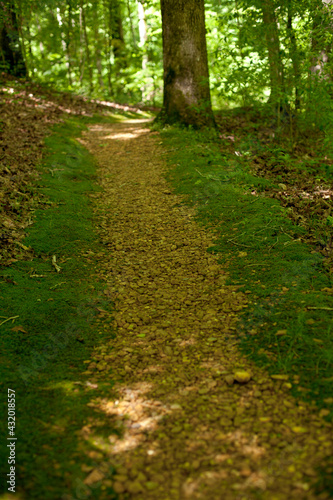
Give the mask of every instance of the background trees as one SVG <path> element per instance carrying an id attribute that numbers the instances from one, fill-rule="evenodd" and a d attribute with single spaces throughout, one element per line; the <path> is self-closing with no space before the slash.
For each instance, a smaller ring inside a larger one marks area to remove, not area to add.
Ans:
<path id="1" fill-rule="evenodd" d="M 55 86 L 60 89 L 102 98 L 110 98 L 119 102 L 140 103 L 161 106 L 163 102 L 163 69 L 161 8 L 159 0 L 43 0 L 0 0 L 0 24 L 1 36 L 0 69 L 23 77 L 27 69 L 31 78 Z M 283 119 L 283 114 L 301 122 L 306 115 L 308 122 L 320 127 L 327 126 L 328 112 L 332 107 L 332 61 L 331 52 L 333 28 L 331 0 L 206 0 L 206 34 L 211 97 L 214 108 L 229 106 L 261 106 L 266 103 L 277 119 Z M 162 10 L 171 24 L 174 7 L 172 0 L 162 0 Z M 176 54 L 183 63 L 184 73 L 194 69 L 182 49 Z M 202 19 L 197 17 L 193 37 L 202 31 Z M 202 81 L 208 80 L 204 69 L 196 68 L 196 72 L 202 73 Z M 200 88 L 208 100 L 207 86 Z M 187 20 L 182 28 L 185 35 Z M 193 4 L 203 7 L 201 1 Z M 166 50 L 165 59 L 171 58 Z M 189 7 L 192 0 L 186 2 Z"/>
<path id="2" fill-rule="evenodd" d="M 0 2 L 0 54 L 2 67 L 9 73 L 16 76 L 23 77 L 27 75 L 27 70 L 23 55 L 21 44 L 22 36 L 20 41 L 19 30 L 19 25 L 17 19 L 16 9 L 13 1 L 4 0 Z"/>

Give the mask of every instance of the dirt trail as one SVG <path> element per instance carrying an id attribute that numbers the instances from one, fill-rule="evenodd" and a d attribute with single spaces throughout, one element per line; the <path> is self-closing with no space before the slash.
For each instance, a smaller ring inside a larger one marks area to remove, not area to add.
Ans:
<path id="1" fill-rule="evenodd" d="M 308 484 L 316 477 L 315 469 L 332 451 L 332 427 L 319 417 L 318 411 L 294 400 L 289 394 L 290 386 L 286 380 L 274 380 L 239 354 L 234 334 L 236 313 L 246 306 L 246 295 L 238 292 L 235 287 L 225 285 L 226 270 L 219 265 L 216 257 L 205 252 L 213 237 L 193 220 L 193 210 L 181 204 L 182 198 L 172 193 L 163 176 L 166 167 L 158 134 L 150 132 L 141 120 L 95 125 L 83 137 L 83 142 L 97 159 L 103 191 L 96 199 L 96 208 L 101 224 L 101 235 L 110 250 L 110 261 L 101 263 L 108 285 L 106 292 L 116 301 L 115 324 L 118 338 L 98 350 L 86 373 L 91 382 L 113 378 L 119 380 L 115 387 L 119 399 L 95 400 L 91 403 L 113 421 L 121 421 L 123 428 L 123 437 L 110 436 L 104 439 L 87 427 L 84 431 L 117 467 L 117 475 L 112 483 L 120 499 L 153 500 L 199 499 L 212 500 L 261 499 L 274 500 L 328 498 L 325 494 L 315 495 Z M 94 471 L 86 477 L 87 486 L 102 478 L 107 486 L 112 481 Z"/>

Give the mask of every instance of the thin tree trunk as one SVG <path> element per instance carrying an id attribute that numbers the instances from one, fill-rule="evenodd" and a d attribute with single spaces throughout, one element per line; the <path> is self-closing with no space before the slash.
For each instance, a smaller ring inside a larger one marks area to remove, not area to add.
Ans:
<path id="1" fill-rule="evenodd" d="M 242 64 L 245 65 L 245 59 L 243 49 L 243 43 L 242 43 L 240 35 L 241 31 L 241 26 L 242 24 L 240 20 L 239 13 L 239 9 L 238 2 L 239 1 L 235 0 L 235 11 L 238 30 L 238 44 L 239 54 L 242 60 Z M 242 94 L 243 104 L 244 107 L 247 100 L 248 93 L 247 95 L 246 86 L 241 85 L 240 92 Z"/>
<path id="2" fill-rule="evenodd" d="M 163 39 L 164 87 L 164 98 L 163 109 L 158 119 L 171 123 L 177 121 L 197 127 L 215 125 L 211 106 L 205 30 L 205 23 L 204 0 L 161 0 Z"/>
<path id="3" fill-rule="evenodd" d="M 94 23 L 94 33 L 95 41 L 94 45 L 95 49 L 95 57 L 98 76 L 99 85 L 101 89 L 104 89 L 103 75 L 102 72 L 101 51 L 100 42 L 99 25 L 98 16 L 99 6 L 99 2 L 97 2 L 96 8 L 93 9 Z"/>
<path id="4" fill-rule="evenodd" d="M 18 1 L 17 3 L 19 11 L 18 13 L 17 20 L 18 31 L 21 43 L 22 54 L 24 61 L 26 69 L 26 78 L 30 79 L 29 78 L 29 74 L 28 63 L 25 45 L 25 40 L 22 23 L 22 17 L 23 19 L 22 12 L 22 8 L 21 1 Z"/>
<path id="5" fill-rule="evenodd" d="M 111 36 L 112 38 L 110 15 L 110 7 L 108 3 L 107 5 L 107 0 L 104 0 L 103 5 L 104 9 L 105 31 L 106 35 L 105 40 L 105 49 L 107 61 L 107 66 L 108 72 L 107 70 L 108 87 L 110 96 L 113 96 L 112 72 L 111 53 Z"/>
<path id="6" fill-rule="evenodd" d="M 83 1 L 84 0 L 80 0 L 81 15 L 82 19 L 82 23 L 84 39 L 85 47 L 86 59 L 88 67 L 89 81 L 90 91 L 92 94 L 94 89 L 93 80 L 93 71 L 91 63 L 91 57 L 90 52 L 89 41 L 87 31 L 85 12 Z"/>
<path id="7" fill-rule="evenodd" d="M 32 70 L 32 73 L 34 73 L 35 68 L 34 57 L 32 49 L 31 39 L 31 35 L 29 23 L 28 23 L 26 27 L 27 33 L 28 52 L 29 54 L 30 66 Z"/>
<path id="8" fill-rule="evenodd" d="M 142 70 L 146 70 L 148 62 L 148 56 L 146 52 L 146 48 L 145 46 L 148 38 L 147 33 L 147 28 L 145 12 L 144 5 L 138 0 L 138 8 L 139 28 L 140 46 L 143 51 L 142 62 Z M 143 103 L 147 97 L 148 99 L 147 92 L 147 73 L 144 76 L 144 82 L 141 87 L 142 101 Z"/>
<path id="9" fill-rule="evenodd" d="M 80 5 L 79 13 L 79 17 L 80 35 L 79 56 L 80 60 L 79 64 L 80 70 L 80 75 L 79 80 L 81 84 L 81 82 L 84 76 L 85 63 L 84 46 L 84 35 L 83 31 L 82 12 L 82 8 Z"/>
<path id="10" fill-rule="evenodd" d="M 134 29 L 132 15 L 130 5 L 130 0 L 127 0 L 127 6 L 128 16 L 129 18 L 131 31 L 133 44 L 134 48 L 138 47 L 137 46 L 137 44 L 136 37 Z"/>
<path id="11" fill-rule="evenodd" d="M 68 77 L 68 81 L 70 86 L 72 85 L 71 70 L 70 64 L 69 43 L 69 35 L 66 36 L 64 30 L 64 21 L 63 23 L 64 17 L 61 13 L 60 8 L 56 8 L 56 16 L 61 32 L 61 43 L 63 52 L 65 56 Z"/>
<path id="12" fill-rule="evenodd" d="M 296 39 L 295 32 L 292 25 L 292 16 L 291 3 L 289 0 L 288 9 L 287 30 L 287 34 L 290 41 L 290 57 L 292 61 L 294 76 L 295 100 L 295 108 L 297 111 L 300 107 L 300 101 L 299 88 L 301 72 L 300 73 L 299 54 Z"/>
<path id="13" fill-rule="evenodd" d="M 147 41 L 147 27 L 145 14 L 145 10 L 143 5 L 139 0 L 138 2 L 138 8 L 139 26 L 139 30 L 140 44 L 144 52 L 142 60 L 142 70 L 146 69 L 148 61 L 148 57 L 146 53 L 145 52 L 145 45 Z"/>
<path id="14" fill-rule="evenodd" d="M 274 3 L 270 0 L 262 0 L 261 3 L 265 33 L 265 37 L 267 46 L 269 63 L 271 88 L 270 102 L 275 106 L 283 107 L 284 95 L 284 83 L 283 68 L 280 53 L 280 46 L 278 28 L 274 8 Z"/>
<path id="15" fill-rule="evenodd" d="M 68 8 L 67 27 L 66 38 L 65 43 L 66 41 L 66 49 L 68 68 L 68 76 L 70 87 L 73 83 L 72 78 L 72 66 L 71 51 L 72 29 L 72 0 L 68 0 L 67 4 Z"/>

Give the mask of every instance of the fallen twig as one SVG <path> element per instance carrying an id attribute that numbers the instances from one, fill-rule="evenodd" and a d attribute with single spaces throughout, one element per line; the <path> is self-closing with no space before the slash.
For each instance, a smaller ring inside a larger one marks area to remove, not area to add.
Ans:
<path id="1" fill-rule="evenodd" d="M 57 265 L 59 264 L 56 263 L 56 257 L 54 254 L 52 257 L 52 264 L 55 268 L 58 273 L 61 271 L 61 267 Z"/>
<path id="2" fill-rule="evenodd" d="M 307 309 L 314 310 L 326 310 L 333 311 L 333 308 L 327 307 L 321 307 L 307 306 Z"/>
<path id="3" fill-rule="evenodd" d="M 54 289 L 59 286 L 63 284 L 66 284 L 66 282 L 61 282 L 56 284 L 48 289 L 51 289 L 49 290 Z"/>
<path id="4" fill-rule="evenodd" d="M 229 182 L 230 180 L 231 179 L 224 180 L 214 177 L 210 174 L 206 174 L 206 175 L 202 173 L 196 168 L 195 169 L 199 174 L 200 175 L 205 178 L 210 180 L 214 180 L 220 182 Z"/>
<path id="5" fill-rule="evenodd" d="M 253 264 L 245 265 L 244 267 L 259 266 L 264 266 L 268 264 L 262 263 L 259 264 Z"/>
<path id="6" fill-rule="evenodd" d="M 251 246 L 238 243 L 237 244 L 234 240 L 230 239 L 228 240 L 227 241 L 227 242 L 231 242 L 231 243 L 236 245 L 239 246 L 250 248 L 254 248 Z"/>
<path id="7" fill-rule="evenodd" d="M 19 315 L 12 317 L 10 317 L 1 322 L 0 325 L 1 326 L 5 323 L 11 320 L 13 320 L 19 317 Z"/>

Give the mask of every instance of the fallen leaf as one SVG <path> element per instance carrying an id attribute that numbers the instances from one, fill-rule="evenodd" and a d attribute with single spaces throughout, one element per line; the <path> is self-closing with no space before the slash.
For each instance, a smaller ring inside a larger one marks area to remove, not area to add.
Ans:
<path id="1" fill-rule="evenodd" d="M 100 481 L 105 477 L 104 473 L 102 472 L 98 469 L 94 469 L 86 478 L 84 481 L 84 485 L 85 484 L 88 486 Z"/>
<path id="2" fill-rule="evenodd" d="M 18 332 L 27 333 L 25 334 L 29 333 L 23 328 L 24 327 L 19 325 L 17 326 L 16 326 L 12 328 L 11 327 L 11 331 Z"/>

